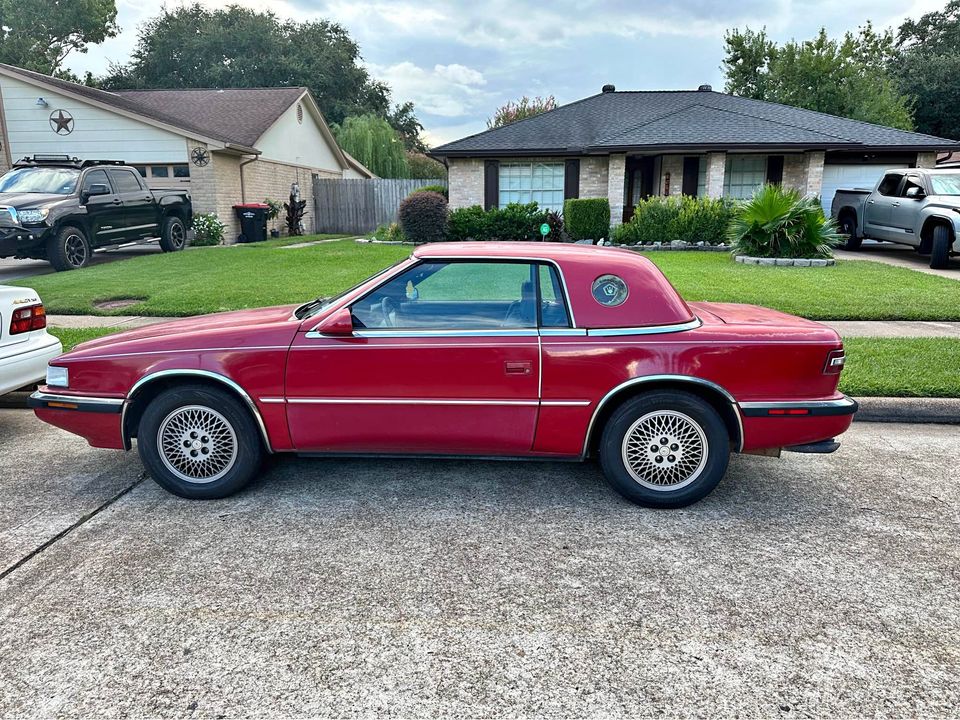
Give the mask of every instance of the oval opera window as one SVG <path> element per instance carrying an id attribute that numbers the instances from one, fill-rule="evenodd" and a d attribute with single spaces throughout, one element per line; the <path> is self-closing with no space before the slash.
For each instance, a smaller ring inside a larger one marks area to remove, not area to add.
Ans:
<path id="1" fill-rule="evenodd" d="M 628 289 L 625 282 L 619 277 L 611 274 L 607 274 L 599 277 L 594 281 L 591 290 L 593 297 L 598 303 L 607 307 L 615 307 L 620 305 L 627 299 L 628 293 Z"/>

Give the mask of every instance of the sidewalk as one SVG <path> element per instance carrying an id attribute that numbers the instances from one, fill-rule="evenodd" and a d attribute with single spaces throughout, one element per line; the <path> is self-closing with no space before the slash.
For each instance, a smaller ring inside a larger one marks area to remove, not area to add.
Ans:
<path id="1" fill-rule="evenodd" d="M 904 321 L 823 321 L 824 324 L 835 329 L 842 337 L 896 337 L 903 338 L 926 337 L 945 337 L 960 338 L 960 322 Z M 152 324 L 183 319 L 173 317 L 125 316 L 59 315 L 48 315 L 48 322 L 51 327 L 72 328 L 115 328 L 121 330 L 143 327 Z"/>

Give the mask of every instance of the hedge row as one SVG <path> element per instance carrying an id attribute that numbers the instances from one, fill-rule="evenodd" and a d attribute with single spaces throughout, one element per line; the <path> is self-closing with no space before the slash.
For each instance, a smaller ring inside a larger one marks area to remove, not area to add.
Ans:
<path id="1" fill-rule="evenodd" d="M 719 244 L 725 240 L 727 229 L 735 209 L 735 203 L 727 199 L 680 197 L 653 197 L 638 203 L 630 221 L 617 227 L 613 234 L 614 242 L 622 244 L 650 244 L 655 242 L 668 243 L 679 240 L 694 243 L 702 241 L 707 244 Z"/>

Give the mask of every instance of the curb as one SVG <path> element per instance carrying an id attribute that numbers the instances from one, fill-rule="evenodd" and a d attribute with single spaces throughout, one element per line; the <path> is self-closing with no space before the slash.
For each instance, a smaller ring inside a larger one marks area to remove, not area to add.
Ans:
<path id="1" fill-rule="evenodd" d="M 960 398 L 907 398 L 885 397 L 855 398 L 860 405 L 855 418 L 856 422 L 923 424 L 943 424 L 960 425 Z M 28 398 L 32 390 L 11 392 L 0 397 L 0 409 L 26 409 Z"/>

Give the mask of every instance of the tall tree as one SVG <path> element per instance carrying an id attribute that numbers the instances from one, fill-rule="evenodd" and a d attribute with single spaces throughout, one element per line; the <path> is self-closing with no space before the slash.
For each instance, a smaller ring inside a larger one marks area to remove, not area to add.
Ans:
<path id="1" fill-rule="evenodd" d="M 116 23 L 117 12 L 115 0 L 0 0 L 0 62 L 48 74 L 70 75 L 62 70 L 62 63 L 71 52 L 86 52 L 88 44 L 96 44 L 117 35 L 119 28 Z"/>
<path id="2" fill-rule="evenodd" d="M 347 117 L 341 126 L 336 124 L 333 128 L 339 145 L 379 177 L 389 178 L 409 178 L 409 171 L 405 147 L 402 139 L 386 120 L 373 114 Z"/>
<path id="3" fill-rule="evenodd" d="M 814 39 L 799 42 L 792 40 L 779 46 L 768 38 L 765 31 L 733 30 L 725 34 L 726 53 L 723 63 L 726 79 L 726 91 L 741 96 L 782 103 L 844 117 L 905 129 L 912 129 L 910 100 L 900 89 L 888 69 L 897 53 L 892 32 L 877 33 L 869 22 L 855 34 L 848 31 L 841 40 L 831 39 L 823 28 Z"/>
<path id="4" fill-rule="evenodd" d="M 492 117 L 487 120 L 487 128 L 498 128 L 554 109 L 558 106 L 553 95 L 544 98 L 539 96 L 532 98 L 524 96 L 515 102 L 511 101 L 498 108 Z"/>
<path id="5" fill-rule="evenodd" d="M 340 123 L 348 116 L 370 113 L 386 118 L 391 115 L 389 87 L 372 78 L 362 65 L 358 46 L 340 24 L 324 20 L 306 22 L 282 21 L 271 11 L 259 12 L 236 5 L 213 9 L 195 3 L 163 11 L 140 27 L 137 47 L 129 64 L 112 66 L 110 74 L 100 81 L 104 88 L 244 87 L 305 86 L 312 91 L 329 122 Z M 399 118 L 409 126 L 417 122 L 412 107 L 401 106 Z"/>
<path id="6" fill-rule="evenodd" d="M 960 0 L 951 0 L 943 10 L 925 14 L 917 21 L 909 19 L 900 26 L 896 44 L 902 52 L 898 62 L 891 64 L 891 70 L 898 79 L 901 90 L 914 98 L 916 127 L 918 131 L 960 140 Z"/>

